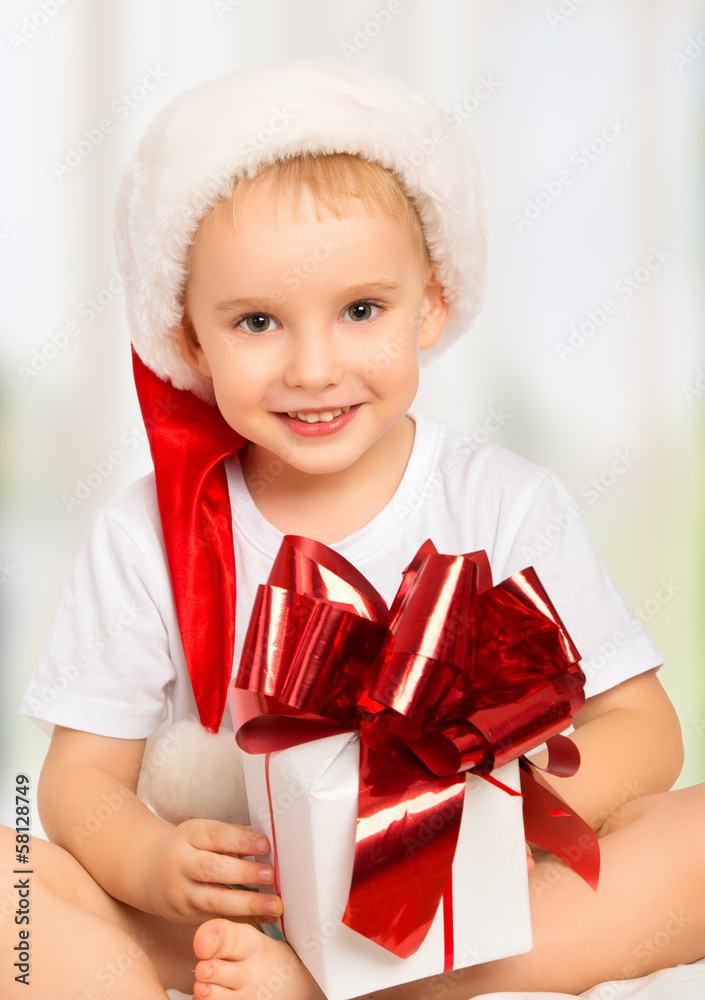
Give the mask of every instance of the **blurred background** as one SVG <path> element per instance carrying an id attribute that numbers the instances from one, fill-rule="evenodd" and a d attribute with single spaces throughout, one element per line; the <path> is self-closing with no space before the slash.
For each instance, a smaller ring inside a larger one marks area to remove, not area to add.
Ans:
<path id="1" fill-rule="evenodd" d="M 35 786 L 48 741 L 36 726 L 16 713 L 91 514 L 102 502 L 151 468 L 132 385 L 123 298 L 112 251 L 113 202 L 122 168 L 154 114 L 180 91 L 218 73 L 300 57 L 322 55 L 351 59 L 400 76 L 458 117 L 476 142 L 486 181 L 492 239 L 487 305 L 473 333 L 425 373 L 416 408 L 438 414 L 468 432 L 488 437 L 555 471 L 580 503 L 610 571 L 665 655 L 662 679 L 679 712 L 687 745 L 682 786 L 705 779 L 705 480 L 704 191 L 705 161 L 705 0 L 348 0 L 343 4 L 310 0 L 11 0 L 0 13 L 2 132 L 0 395 L 0 712 L 0 822 L 14 817 L 14 774 L 24 771 Z"/>

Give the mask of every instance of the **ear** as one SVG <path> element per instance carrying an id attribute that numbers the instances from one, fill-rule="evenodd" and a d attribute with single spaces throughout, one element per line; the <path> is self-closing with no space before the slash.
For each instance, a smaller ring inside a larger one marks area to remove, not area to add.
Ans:
<path id="1" fill-rule="evenodd" d="M 443 287 L 432 272 L 424 291 L 422 319 L 419 340 L 419 349 L 428 349 L 436 343 L 444 327 L 448 313 L 448 305 L 443 296 Z"/>
<path id="2" fill-rule="evenodd" d="M 190 318 L 185 311 L 180 323 L 170 328 L 170 332 L 179 345 L 182 355 L 189 365 L 205 377 L 212 378 L 210 368 Z"/>

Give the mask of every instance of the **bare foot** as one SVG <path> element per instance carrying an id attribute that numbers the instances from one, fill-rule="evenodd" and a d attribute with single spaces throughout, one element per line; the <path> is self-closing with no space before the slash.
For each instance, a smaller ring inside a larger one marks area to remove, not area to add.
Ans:
<path id="1" fill-rule="evenodd" d="M 323 1000 L 323 995 L 314 979 L 288 944 L 268 937 L 250 924 L 217 918 L 207 921 L 197 929 L 194 939 L 194 951 L 199 961 L 195 970 L 194 1000 L 271 1000 Z"/>

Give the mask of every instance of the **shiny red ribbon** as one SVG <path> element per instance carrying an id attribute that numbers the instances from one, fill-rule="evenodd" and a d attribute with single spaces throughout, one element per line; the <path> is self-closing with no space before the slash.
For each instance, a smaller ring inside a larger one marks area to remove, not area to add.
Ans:
<path id="1" fill-rule="evenodd" d="M 339 732 L 360 731 L 360 765 L 358 814 L 352 882 L 343 923 L 401 957 L 412 955 L 424 940 L 448 883 L 459 830 L 468 770 L 493 781 L 490 771 L 548 740 L 551 771 L 564 775 L 574 773 L 579 763 L 577 747 L 559 734 L 583 703 L 584 676 L 578 664 L 579 655 L 533 569 L 526 569 L 493 588 L 487 554 L 441 555 L 428 540 L 406 570 L 391 609 L 352 564 L 325 545 L 300 536 L 285 536 L 267 583 L 258 588 L 233 692 L 238 744 L 249 753 L 268 753 Z M 557 796 L 536 779 L 528 762 L 521 760 L 527 838 L 557 854 L 595 888 L 599 869 L 599 852 L 593 831 Z"/>

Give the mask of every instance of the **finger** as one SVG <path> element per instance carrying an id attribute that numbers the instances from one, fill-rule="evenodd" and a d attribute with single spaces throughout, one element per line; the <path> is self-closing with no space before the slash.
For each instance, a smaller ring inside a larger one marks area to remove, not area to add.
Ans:
<path id="1" fill-rule="evenodd" d="M 240 889 L 232 889 L 224 886 L 193 883 L 190 903 L 204 915 L 232 918 L 253 917 L 259 921 L 270 921 L 280 916 L 283 911 L 282 901 L 277 895 Z"/>
<path id="2" fill-rule="evenodd" d="M 243 855 L 258 856 L 269 852 L 269 842 L 264 835 L 247 828 L 214 820 L 197 819 L 188 821 L 182 825 L 187 833 L 189 842 L 197 849 L 211 851 L 218 854 Z"/>
<path id="3" fill-rule="evenodd" d="M 531 848 L 528 842 L 526 843 L 527 865 L 527 869 L 528 875 L 531 875 L 535 869 L 535 863 L 532 852 Z"/>
<path id="4" fill-rule="evenodd" d="M 273 866 L 226 855 L 213 853 L 209 851 L 193 850 L 187 854 L 184 860 L 183 873 L 190 879 L 199 882 L 227 884 L 270 885 L 274 882 Z"/>

